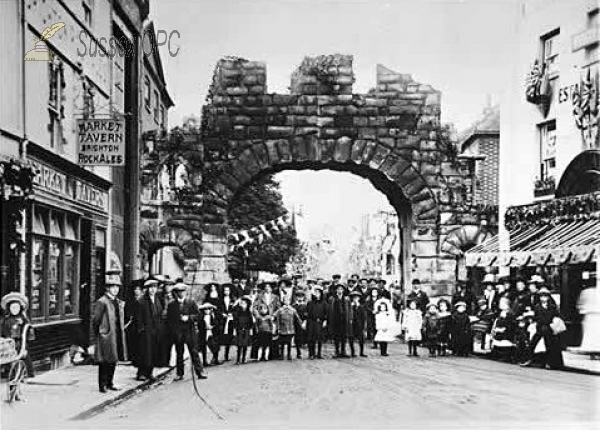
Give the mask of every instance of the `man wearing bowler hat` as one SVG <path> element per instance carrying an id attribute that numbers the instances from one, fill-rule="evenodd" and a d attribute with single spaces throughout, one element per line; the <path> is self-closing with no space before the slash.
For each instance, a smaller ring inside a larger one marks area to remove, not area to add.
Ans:
<path id="1" fill-rule="evenodd" d="M 114 378 L 117 362 L 125 360 L 127 356 L 124 327 L 124 302 L 117 297 L 119 290 L 122 285 L 118 272 L 111 272 L 105 276 L 105 293 L 96 303 L 92 323 L 96 341 L 95 358 L 99 365 L 98 383 L 100 392 L 105 393 L 109 390 L 118 391 L 119 389 L 114 384 Z"/>
<path id="2" fill-rule="evenodd" d="M 192 363 L 198 379 L 206 379 L 199 357 L 197 346 L 197 336 L 195 324 L 199 317 L 199 310 L 197 304 L 192 300 L 185 297 L 188 286 L 181 281 L 173 286 L 172 290 L 175 300 L 168 304 L 167 313 L 167 325 L 175 346 L 176 352 L 176 365 L 177 381 L 182 380 L 184 373 L 184 346 L 187 346 Z"/>

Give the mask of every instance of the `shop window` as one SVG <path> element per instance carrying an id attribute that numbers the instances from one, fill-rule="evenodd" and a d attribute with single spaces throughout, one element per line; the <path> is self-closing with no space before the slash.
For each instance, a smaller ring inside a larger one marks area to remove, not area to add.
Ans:
<path id="1" fill-rule="evenodd" d="M 45 250 L 45 245 L 43 241 L 39 239 L 34 239 L 32 242 L 32 263 L 30 304 L 30 314 L 31 318 L 39 318 L 44 316 L 44 284 Z"/>
<path id="2" fill-rule="evenodd" d="M 96 229 L 95 236 L 95 244 L 96 246 L 93 261 L 93 265 L 95 274 L 96 294 L 96 299 L 100 298 L 104 293 L 103 288 L 105 282 L 106 262 L 106 231 L 103 229 Z"/>
<path id="3" fill-rule="evenodd" d="M 541 38 L 542 44 L 542 56 L 549 78 L 553 78 L 558 76 L 558 38 L 560 33 L 560 29 L 556 29 Z"/>
<path id="4" fill-rule="evenodd" d="M 540 178 L 542 181 L 555 178 L 556 168 L 556 121 L 552 120 L 539 126 L 539 130 L 541 151 L 541 165 Z"/>
<path id="5" fill-rule="evenodd" d="M 79 217 L 59 210 L 36 206 L 34 208 L 31 235 L 31 288 L 30 292 L 31 308 L 31 317 L 40 322 L 59 319 L 72 318 L 77 313 L 78 305 L 79 253 Z"/>

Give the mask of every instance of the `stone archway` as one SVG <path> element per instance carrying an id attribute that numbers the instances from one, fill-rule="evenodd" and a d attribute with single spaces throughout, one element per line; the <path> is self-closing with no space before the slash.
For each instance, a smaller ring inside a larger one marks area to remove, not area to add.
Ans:
<path id="1" fill-rule="evenodd" d="M 455 214 L 470 196 L 464 193 L 466 177 L 452 153 L 443 144 L 443 131 L 440 125 L 440 91 L 414 81 L 410 75 L 397 73 L 382 66 L 377 67 L 377 86 L 367 94 L 352 94 L 352 56 L 333 55 L 305 59 L 292 76 L 291 94 L 269 94 L 266 90 L 266 67 L 264 63 L 226 57 L 217 64 L 207 103 L 203 110 L 201 138 L 204 145 L 203 200 L 204 233 L 215 246 L 202 259 L 203 270 L 221 271 L 222 275 L 212 276 L 212 280 L 226 279 L 226 241 L 228 209 L 241 189 L 264 174 L 285 170 L 326 169 L 345 171 L 367 178 L 377 189 L 385 194 L 398 212 L 404 234 L 403 277 L 407 283 L 415 276 L 433 287 L 452 284 L 455 279 L 455 258 L 442 250 L 445 234 L 459 226 L 445 225 L 443 219 L 458 219 Z M 478 219 L 474 216 L 471 221 L 477 225 Z"/>

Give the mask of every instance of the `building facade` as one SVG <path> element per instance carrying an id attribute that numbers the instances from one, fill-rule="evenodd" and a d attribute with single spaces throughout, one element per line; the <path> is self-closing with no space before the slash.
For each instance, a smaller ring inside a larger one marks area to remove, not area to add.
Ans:
<path id="1" fill-rule="evenodd" d="M 519 19 L 509 88 L 502 109 L 500 144 L 500 235 L 469 251 L 466 265 L 482 268 L 491 273 L 519 275 L 526 278 L 539 273 L 558 302 L 568 325 L 568 344 L 577 345 L 581 342 L 580 315 L 577 308 L 578 297 L 583 288 L 595 281 L 600 225 L 598 221 L 600 208 L 598 204 L 600 161 L 598 78 L 599 4 L 593 0 L 555 1 L 527 0 L 519 2 Z"/>
<path id="2" fill-rule="evenodd" d="M 0 153 L 7 155 L 19 154 L 35 167 L 34 192 L 26 209 L 23 228 L 26 250 L 21 258 L 21 275 L 16 283 L 2 286 L 2 295 L 11 290 L 21 290 L 30 300 L 29 312 L 37 334 L 31 352 L 35 361 L 56 365 L 72 343 L 90 344 L 90 318 L 94 301 L 103 293 L 104 275 L 108 269 L 119 270 L 124 279 L 131 278 L 134 261 L 127 257 L 133 247 L 124 238 L 136 231 L 135 218 L 127 216 L 136 210 L 130 205 L 136 200 L 124 192 L 136 181 L 130 167 L 140 165 L 136 159 L 139 125 L 137 108 L 139 72 L 137 43 L 148 8 L 148 1 L 116 1 L 102 0 L 77 2 L 17 0 L 1 2 L 0 20 L 4 35 L 0 47 L 3 60 L 0 86 L 4 101 L 0 113 Z M 125 123 L 125 167 L 84 166 L 79 162 L 78 119 L 122 118 Z M 40 40 L 45 30 L 58 22 L 65 25 L 45 41 L 45 60 L 23 61 L 40 49 Z M 129 42 L 131 55 L 108 55 L 108 39 L 125 43 L 124 36 Z"/>
<path id="3" fill-rule="evenodd" d="M 473 197 L 475 204 L 488 206 L 492 205 L 497 206 L 499 201 L 499 158 L 500 136 L 500 106 L 487 106 L 484 110 L 481 118 L 459 136 L 460 157 L 464 159 L 471 159 L 475 179 L 473 183 Z"/>

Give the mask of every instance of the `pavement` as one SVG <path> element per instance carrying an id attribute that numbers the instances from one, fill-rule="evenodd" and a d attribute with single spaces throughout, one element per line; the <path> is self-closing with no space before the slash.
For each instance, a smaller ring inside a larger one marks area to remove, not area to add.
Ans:
<path id="1" fill-rule="evenodd" d="M 406 357 L 405 344 L 392 344 L 389 358 L 380 357 L 377 351 L 367 350 L 370 358 L 362 359 L 309 361 L 305 358 L 296 362 L 248 363 L 245 367 L 228 364 L 207 368 L 208 380 L 198 382 L 201 393 L 211 393 L 202 399 L 194 395 L 188 364 L 184 381 L 174 382 L 173 367 L 155 370 L 156 382 L 152 384 L 135 381 L 135 368 L 125 364 L 118 364 L 115 381 L 123 390 L 104 394 L 97 392 L 97 366 L 70 366 L 38 375 L 23 386 L 24 401 L 1 405 L 1 429 L 56 428 L 110 428 L 114 425 L 129 428 L 138 423 L 144 428 L 159 428 L 175 410 L 195 411 L 189 415 L 190 422 L 207 421 L 216 429 L 225 421 L 237 427 L 267 419 L 270 424 L 293 418 L 302 422 L 307 421 L 302 411 L 312 411 L 307 422 L 312 427 L 319 424 L 313 418 L 333 415 L 337 421 L 328 421 L 334 428 L 338 423 L 347 426 L 351 417 L 361 424 L 369 425 L 358 418 L 368 416 L 371 412 L 355 402 L 374 395 L 373 404 L 387 411 L 377 415 L 377 422 L 386 417 L 393 420 L 387 409 L 395 410 L 393 400 L 404 406 L 402 416 L 410 418 L 409 423 L 419 423 L 417 411 L 439 424 L 438 415 L 453 419 L 460 409 L 469 416 L 482 419 L 483 415 L 475 413 L 467 407 L 482 403 L 491 406 L 495 401 L 508 404 L 517 417 L 528 418 L 532 404 L 540 410 L 556 413 L 549 404 L 540 404 L 540 394 L 559 401 L 553 406 L 560 409 L 569 405 L 568 411 L 556 417 L 572 423 L 572 418 L 585 419 L 596 409 L 586 409 L 585 402 L 597 402 L 600 394 L 600 361 L 565 351 L 564 358 L 570 372 L 525 368 L 475 357 L 465 359 L 450 357 L 433 359 L 426 357 L 426 349 L 421 349 L 421 358 Z M 534 403 L 513 404 L 507 400 L 511 383 L 520 386 L 519 398 L 525 397 Z M 288 413 L 277 412 L 271 418 L 271 406 L 285 408 L 289 402 L 295 405 Z M 337 411 L 335 398 L 342 395 L 346 406 Z M 423 402 L 439 403 L 439 410 L 425 407 Z M 496 394 L 495 400 L 486 400 L 482 394 Z M 455 398 L 447 411 L 443 409 L 449 405 L 444 397 Z M 470 386 L 473 376 L 479 380 L 476 386 Z M 363 411 L 363 415 L 357 415 L 355 408 Z M 405 393 L 405 385 L 414 387 Z M 536 422 L 527 422 L 528 427 L 535 426 Z M 158 419 L 147 421 L 150 414 Z M 248 369 L 253 378 L 247 381 Z M 331 348 L 327 346 L 327 354 L 331 356 Z M 315 405 L 314 394 L 320 399 Z M 441 382 L 443 388 L 434 389 Z M 269 398 L 273 405 L 265 403 Z"/>

